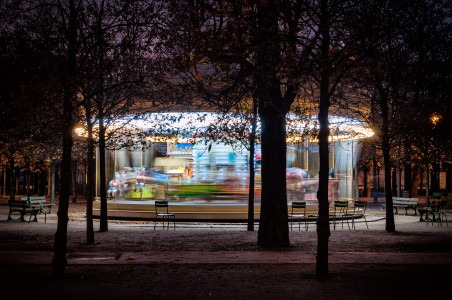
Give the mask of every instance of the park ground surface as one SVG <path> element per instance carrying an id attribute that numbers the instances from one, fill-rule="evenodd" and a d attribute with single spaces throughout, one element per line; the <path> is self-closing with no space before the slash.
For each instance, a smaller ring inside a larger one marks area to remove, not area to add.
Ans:
<path id="1" fill-rule="evenodd" d="M 385 213 L 380 206 L 371 206 L 368 212 L 368 230 L 363 222 L 358 222 L 355 230 L 349 230 L 346 223 L 331 231 L 329 242 L 329 279 L 319 279 L 315 278 L 317 237 L 314 224 L 310 224 L 308 232 L 295 226 L 290 233 L 291 247 L 286 249 L 266 249 L 257 246 L 258 223 L 253 231 L 247 231 L 247 223 L 228 223 L 176 222 L 176 229 L 163 229 L 160 223 L 156 229 L 151 221 L 110 220 L 108 232 L 99 232 L 99 222 L 95 220 L 95 245 L 86 245 L 85 202 L 70 205 L 67 252 L 68 264 L 64 278 L 52 277 L 53 244 L 57 218 L 55 208 L 45 224 L 43 215 L 38 216 L 38 222 L 27 222 L 7 221 L 8 207 L 3 197 L 0 201 L 0 279 L 2 293 L 16 299 L 264 299 L 419 299 L 437 297 L 451 297 L 450 286 L 452 282 L 452 222 L 429 225 L 419 221 L 419 216 L 395 215 L 396 233 L 385 232 Z"/>

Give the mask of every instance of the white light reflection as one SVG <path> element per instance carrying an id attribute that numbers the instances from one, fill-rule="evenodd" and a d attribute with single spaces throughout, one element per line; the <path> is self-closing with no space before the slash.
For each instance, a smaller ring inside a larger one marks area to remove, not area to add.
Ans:
<path id="1" fill-rule="evenodd" d="M 163 133 L 183 131 L 188 132 L 200 132 L 200 129 L 213 125 L 219 126 L 225 119 L 224 114 L 220 114 L 209 112 L 196 113 L 153 113 L 135 121 L 132 117 L 116 120 L 109 126 L 112 128 L 118 128 L 122 127 L 126 130 L 133 128 L 145 131 L 150 130 Z M 356 119 L 340 116 L 329 116 L 330 128 L 330 141 L 342 141 L 354 139 L 361 139 L 373 136 L 375 134 L 370 127 L 361 122 Z M 288 132 L 295 132 L 301 135 L 288 137 L 288 142 L 293 142 L 301 139 L 302 133 L 309 132 L 316 132 L 318 125 L 317 117 L 313 116 L 306 121 L 302 121 L 293 115 L 288 115 L 287 120 L 287 124 Z M 80 127 L 74 131 L 80 136 L 86 136 L 85 130 Z M 160 140 L 160 138 L 154 136 L 147 139 L 151 141 L 156 140 Z M 165 140 L 172 137 L 161 137 Z M 233 123 L 241 121 L 237 118 Z M 231 119 L 234 118 L 231 113 Z M 258 128 L 260 128 L 259 121 Z"/>

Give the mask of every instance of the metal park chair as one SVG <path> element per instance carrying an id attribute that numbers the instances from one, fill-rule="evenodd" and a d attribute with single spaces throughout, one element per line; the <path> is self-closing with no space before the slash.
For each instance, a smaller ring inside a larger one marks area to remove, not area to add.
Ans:
<path id="1" fill-rule="evenodd" d="M 352 228 L 356 230 L 355 223 L 355 219 L 358 218 L 363 218 L 367 228 L 368 230 L 368 226 L 366 218 L 366 214 L 367 202 L 365 201 L 360 201 L 356 200 L 354 203 L 351 211 L 346 213 L 345 217 L 350 217 L 352 220 Z"/>
<path id="2" fill-rule="evenodd" d="M 163 224 L 163 228 L 165 228 L 165 222 L 167 222 L 168 230 L 170 226 L 170 220 L 171 222 L 172 220 L 174 229 L 175 229 L 175 214 L 169 212 L 168 201 L 164 200 L 156 200 L 155 203 L 155 210 L 154 227 L 154 231 L 157 223 L 160 219 L 161 220 Z"/>
<path id="3" fill-rule="evenodd" d="M 336 228 L 336 224 L 340 219 L 342 227 L 343 230 L 343 224 L 347 214 L 348 210 L 348 201 L 344 201 L 336 200 L 338 201 L 334 201 L 333 209 L 334 210 L 330 212 L 330 218 L 332 218 L 334 231 Z M 347 224 L 350 228 L 348 221 L 347 220 Z"/>
<path id="4" fill-rule="evenodd" d="M 306 220 L 306 202 L 302 201 L 304 202 L 292 202 L 291 208 L 291 213 L 287 214 L 290 220 L 290 227 L 292 232 L 292 230 L 293 220 L 298 221 L 299 229 L 300 231 L 301 229 L 301 222 L 303 219 L 306 230 L 307 231 L 308 230 L 308 226 Z"/>
<path id="5" fill-rule="evenodd" d="M 448 226 L 447 213 L 451 213 L 447 210 L 447 200 L 435 200 L 433 201 L 432 202 L 431 208 L 427 213 L 426 219 L 427 223 L 427 227 L 430 221 L 431 222 L 433 227 L 433 222 L 438 222 L 438 226 L 443 225 L 444 221 L 447 227 Z"/>

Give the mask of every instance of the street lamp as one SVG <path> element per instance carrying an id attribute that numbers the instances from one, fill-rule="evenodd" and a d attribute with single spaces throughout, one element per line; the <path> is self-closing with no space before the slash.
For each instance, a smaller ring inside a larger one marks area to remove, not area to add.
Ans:
<path id="1" fill-rule="evenodd" d="M 438 193 L 440 188 L 439 184 L 440 166 L 440 162 L 439 147 L 437 139 L 438 139 L 437 130 L 437 126 L 440 121 L 441 121 L 442 117 L 441 115 L 435 112 L 431 115 L 430 119 L 433 125 L 433 139 L 434 161 L 433 172 L 434 180 L 434 184 L 431 188 Z"/>
<path id="2" fill-rule="evenodd" d="M 431 117 L 432 118 L 430 118 L 433 124 L 433 128 L 435 128 L 437 124 L 438 124 L 442 117 L 441 115 L 435 112 L 434 112 Z"/>

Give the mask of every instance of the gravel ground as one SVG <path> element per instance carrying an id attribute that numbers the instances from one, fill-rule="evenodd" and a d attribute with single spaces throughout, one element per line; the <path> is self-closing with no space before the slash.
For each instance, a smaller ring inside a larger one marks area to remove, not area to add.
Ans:
<path id="1" fill-rule="evenodd" d="M 415 299 L 450 294 L 448 287 L 452 279 L 452 226 L 428 226 L 423 222 L 419 222 L 419 216 L 395 216 L 397 233 L 390 234 L 385 231 L 384 212 L 377 207 L 369 209 L 369 230 L 361 221 L 355 230 L 348 230 L 347 225 L 332 232 L 329 242 L 329 260 L 330 278 L 322 280 L 314 278 L 317 241 L 315 226 L 310 226 L 308 231 L 295 229 L 290 233 L 291 247 L 287 249 L 262 249 L 257 246 L 258 223 L 253 231 L 246 231 L 246 224 L 216 223 L 176 223 L 176 230 L 159 227 L 154 231 L 153 222 L 109 220 L 109 232 L 98 232 L 98 220 L 94 221 L 96 245 L 86 245 L 84 204 L 71 204 L 68 237 L 68 264 L 65 277 L 59 279 L 52 277 L 51 266 L 53 239 L 56 229 L 56 213 L 49 215 L 46 224 L 40 215 L 39 221 L 30 223 L 7 221 L 7 206 L 3 203 L 0 207 L 0 278 L 3 293 L 22 299 L 32 297 L 54 299 L 127 299 L 135 297 L 142 299 L 385 299 Z"/>

